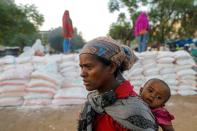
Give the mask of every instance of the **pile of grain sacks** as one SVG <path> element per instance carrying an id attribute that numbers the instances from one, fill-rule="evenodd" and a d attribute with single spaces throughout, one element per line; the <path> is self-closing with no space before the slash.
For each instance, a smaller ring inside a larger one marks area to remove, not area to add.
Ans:
<path id="1" fill-rule="evenodd" d="M 82 79 L 80 76 L 79 58 L 78 54 L 58 54 L 54 55 L 47 55 L 43 57 L 33 56 L 19 56 L 21 57 L 7 56 L 0 59 L 0 106 L 60 106 L 77 104 L 81 104 L 85 102 L 87 94 L 88 93 L 83 85 Z M 141 86 L 148 80 L 152 78 L 159 78 L 167 82 L 170 88 L 173 95 L 179 94 L 180 95 L 193 95 L 197 94 L 197 72 L 192 68 L 197 66 L 190 54 L 185 51 L 170 52 L 168 51 L 150 51 L 152 52 L 135 53 L 139 58 L 139 59 L 130 70 L 124 72 L 124 77 L 130 81 L 134 86 L 134 88 L 138 93 Z"/>

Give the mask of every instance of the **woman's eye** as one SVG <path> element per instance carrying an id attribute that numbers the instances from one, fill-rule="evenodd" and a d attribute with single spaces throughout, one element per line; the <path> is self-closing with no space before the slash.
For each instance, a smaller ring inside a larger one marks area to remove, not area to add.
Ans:
<path id="1" fill-rule="evenodd" d="M 148 90 L 150 93 L 154 91 L 151 90 Z"/>
<path id="2" fill-rule="evenodd" d="M 87 69 L 90 70 L 92 69 L 92 66 L 86 66 Z"/>
<path id="3" fill-rule="evenodd" d="M 158 99 L 161 99 L 161 97 L 159 96 L 155 97 Z"/>

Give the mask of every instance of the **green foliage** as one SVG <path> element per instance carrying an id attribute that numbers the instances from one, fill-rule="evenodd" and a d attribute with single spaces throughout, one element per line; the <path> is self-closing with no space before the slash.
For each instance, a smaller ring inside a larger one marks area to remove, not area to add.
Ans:
<path id="1" fill-rule="evenodd" d="M 62 28 L 60 27 L 56 28 L 54 30 L 50 31 L 49 36 L 49 42 L 51 47 L 56 50 L 60 52 L 62 52 L 63 48 L 62 43 L 63 43 L 63 39 L 64 39 L 61 33 L 62 32 Z"/>
<path id="2" fill-rule="evenodd" d="M 85 42 L 80 32 L 78 34 L 77 28 L 75 28 L 74 31 L 74 35 L 72 39 L 71 40 L 71 50 L 74 51 L 78 50 L 82 48 L 84 46 Z"/>
<path id="3" fill-rule="evenodd" d="M 22 10 L 22 6 L 19 7 L 17 6 L 13 3 L 11 1 L 1 0 L 0 3 L 0 45 L 9 46 L 18 46 L 23 47 L 27 45 L 31 45 L 35 40 L 37 36 L 37 27 L 42 24 L 44 20 L 42 15 L 41 15 L 36 11 L 35 6 L 31 6 L 29 7 L 25 6 Z M 37 19 L 34 17 L 28 14 L 32 14 L 36 15 Z M 25 12 L 24 9 L 29 11 L 30 12 Z"/>
<path id="4" fill-rule="evenodd" d="M 166 38 L 170 38 L 172 34 L 177 36 L 178 38 L 182 38 L 191 37 L 197 28 L 197 23 L 196 25 L 197 17 L 197 5 L 194 4 L 196 0 L 119 0 L 113 1 L 115 0 L 109 0 L 109 10 L 112 12 L 116 11 L 120 11 L 120 8 L 126 8 L 128 13 L 130 14 L 130 19 L 133 23 L 134 22 L 139 13 L 139 8 L 143 5 L 147 5 L 150 9 L 149 13 L 148 11 L 149 18 L 151 25 L 151 32 L 150 37 L 152 41 L 157 41 L 164 42 Z M 181 28 L 177 31 L 176 29 L 175 31 L 174 25 L 175 23 L 179 23 L 181 24 Z"/>
<path id="5" fill-rule="evenodd" d="M 51 31 L 50 30 L 49 36 L 49 40 L 50 46 L 54 49 L 59 52 L 62 52 L 63 48 L 63 38 L 64 40 L 62 33 L 62 29 L 63 28 L 59 27 L 55 29 Z M 72 39 L 71 40 L 71 51 L 75 51 L 81 48 L 82 48 L 82 47 L 85 43 L 85 41 L 83 39 L 81 34 L 77 32 L 77 30 L 75 27 L 74 31 L 74 35 Z"/>
<path id="6" fill-rule="evenodd" d="M 134 39 L 132 36 L 132 32 L 130 27 L 128 26 L 131 24 L 127 23 L 126 25 L 121 25 L 113 23 L 110 28 L 109 33 L 110 36 L 114 39 L 119 40 L 124 44 L 129 45 L 130 41 Z"/>

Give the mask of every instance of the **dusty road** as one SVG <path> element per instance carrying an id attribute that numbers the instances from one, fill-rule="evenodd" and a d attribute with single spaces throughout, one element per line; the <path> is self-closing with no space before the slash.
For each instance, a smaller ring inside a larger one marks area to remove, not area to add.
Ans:
<path id="1" fill-rule="evenodd" d="M 76 131 L 77 127 L 77 121 L 81 107 L 80 105 L 76 106 L 66 107 L 53 108 L 55 107 L 33 108 L 0 108 L 0 131 Z M 171 113 L 175 115 L 176 119 L 173 122 L 176 131 L 196 131 L 197 129 L 197 95 L 193 96 L 173 96 L 169 102 L 168 101 L 167 107 Z"/>

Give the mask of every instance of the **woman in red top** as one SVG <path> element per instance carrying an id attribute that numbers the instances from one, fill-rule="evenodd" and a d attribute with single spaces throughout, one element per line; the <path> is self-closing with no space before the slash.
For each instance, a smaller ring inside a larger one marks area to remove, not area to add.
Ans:
<path id="1" fill-rule="evenodd" d="M 80 58 L 81 76 L 83 80 L 85 86 L 88 91 L 92 91 L 88 95 L 88 100 L 85 105 L 80 117 L 78 131 L 125 131 L 129 130 L 142 131 L 152 131 L 157 130 L 157 126 L 153 115 L 148 107 L 136 94 L 133 90 L 133 86 L 126 80 L 122 77 L 121 73 L 126 70 L 130 69 L 137 59 L 133 52 L 127 46 L 122 46 L 112 39 L 104 37 L 99 37 L 87 43 L 83 48 L 80 53 Z"/>
<path id="2" fill-rule="evenodd" d="M 74 31 L 71 18 L 70 17 L 68 9 L 67 11 L 66 9 L 62 18 L 63 33 L 64 40 L 63 45 L 63 49 L 64 53 L 68 53 L 70 49 L 70 39 L 73 37 Z"/>

